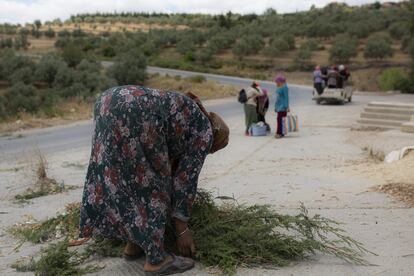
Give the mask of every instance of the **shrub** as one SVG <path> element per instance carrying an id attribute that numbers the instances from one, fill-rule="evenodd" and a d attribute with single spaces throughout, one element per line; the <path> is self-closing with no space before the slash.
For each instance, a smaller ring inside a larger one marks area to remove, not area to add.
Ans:
<path id="1" fill-rule="evenodd" d="M 113 66 L 110 67 L 108 71 L 108 75 L 113 78 L 117 81 L 118 85 L 139 84 L 143 83 L 146 77 L 146 61 L 145 57 L 142 53 L 135 50 L 131 50 L 128 52 L 120 55 L 116 57 Z"/>
<path id="2" fill-rule="evenodd" d="M 37 91 L 35 87 L 31 85 L 26 85 L 20 82 L 15 84 L 7 90 L 5 95 L 7 102 L 7 107 L 8 111 L 12 114 L 17 114 L 15 113 L 22 112 L 35 113 L 38 109 L 40 105 L 40 100 L 37 94 Z"/>
<path id="3" fill-rule="evenodd" d="M 79 28 L 77 29 L 72 32 L 72 36 L 75 37 L 82 37 L 86 36 L 86 33 L 84 32 Z"/>
<path id="4" fill-rule="evenodd" d="M 195 75 L 185 78 L 187 79 L 191 82 L 196 83 L 202 83 L 206 81 L 206 77 L 202 75 Z"/>
<path id="5" fill-rule="evenodd" d="M 414 83 L 413 78 L 403 78 L 397 85 L 397 90 L 399 90 L 403 93 L 410 93 L 414 94 Z"/>
<path id="6" fill-rule="evenodd" d="M 12 48 L 13 46 L 13 40 L 10 38 L 4 38 L 6 39 L 1 38 L 0 41 L 0 48 Z"/>
<path id="7" fill-rule="evenodd" d="M 211 60 L 213 56 L 213 52 L 210 48 L 206 48 L 201 50 L 196 53 L 196 59 L 199 63 L 203 64 L 208 62 L 211 61 Z"/>
<path id="8" fill-rule="evenodd" d="M 370 59 L 383 59 L 386 57 L 390 57 L 393 55 L 393 51 L 391 47 L 391 40 L 388 36 L 384 35 L 373 35 L 368 38 L 366 46 L 364 50 L 364 57 Z"/>
<path id="9" fill-rule="evenodd" d="M 23 82 L 25 84 L 30 84 L 33 82 L 34 76 L 33 78 L 34 73 L 32 68 L 28 66 L 29 67 L 24 67 L 16 70 L 10 77 L 10 82 L 13 84 L 15 84 L 19 82 Z"/>
<path id="10" fill-rule="evenodd" d="M 83 96 L 89 97 L 94 94 L 92 93 L 97 91 L 101 90 L 103 82 L 103 78 L 100 73 L 100 64 L 97 62 L 84 59 L 76 68 L 74 76 L 74 82 L 82 84 L 85 88 Z"/>
<path id="11" fill-rule="evenodd" d="M 401 41 L 401 48 L 400 46 L 401 51 L 405 52 L 406 54 L 409 50 L 410 43 L 413 43 L 414 42 L 414 38 L 411 38 L 413 37 L 406 35 L 408 36 L 403 37 Z"/>
<path id="12" fill-rule="evenodd" d="M 306 48 L 310 51 L 317 51 L 319 48 L 320 47 L 318 41 L 315 39 L 311 39 L 313 38 L 309 39 L 300 47 L 302 48 Z"/>
<path id="13" fill-rule="evenodd" d="M 371 31 L 370 27 L 366 24 L 362 24 L 359 22 L 354 22 L 349 24 L 347 30 L 348 30 L 347 33 L 351 36 L 359 38 L 364 38 L 368 37 L 371 32 Z"/>
<path id="14" fill-rule="evenodd" d="M 67 30 L 63 30 L 58 32 L 58 37 L 63 38 L 67 38 L 71 36 L 71 33 Z"/>
<path id="15" fill-rule="evenodd" d="M 30 45 L 29 41 L 28 40 L 28 35 L 24 34 L 20 34 L 19 36 L 15 37 L 14 42 L 14 46 L 16 50 L 22 49 L 27 50 L 27 49 Z"/>
<path id="16" fill-rule="evenodd" d="M 404 22 L 395 22 L 391 24 L 388 29 L 389 35 L 393 38 L 398 40 L 402 39 L 405 35 L 409 35 L 410 31 L 409 24 L 408 24 Z"/>
<path id="17" fill-rule="evenodd" d="M 311 37 L 331 37 L 338 33 L 337 25 L 332 24 L 332 22 L 328 22 L 322 18 L 321 19 L 317 18 L 312 23 L 308 25 L 307 30 L 305 31 L 308 36 Z"/>
<path id="18" fill-rule="evenodd" d="M 6 109 L 6 100 L 4 96 L 0 95 L 0 121 L 1 121 L 8 115 Z"/>
<path id="19" fill-rule="evenodd" d="M 72 83 L 74 84 L 70 86 L 59 90 L 59 94 L 60 96 L 65 98 L 74 97 L 78 97 L 87 93 L 88 89 L 81 83 Z"/>
<path id="20" fill-rule="evenodd" d="M 184 60 L 187 61 L 192 62 L 196 60 L 196 57 L 194 51 L 189 50 L 189 51 L 186 52 L 184 56 Z"/>
<path id="21" fill-rule="evenodd" d="M 191 37 L 184 37 L 183 39 L 179 40 L 176 46 L 176 48 L 177 52 L 183 54 L 184 56 L 187 52 L 191 51 L 193 51 L 197 48 L 196 47 L 195 43 Z"/>
<path id="22" fill-rule="evenodd" d="M 356 56 L 357 54 L 358 40 L 348 35 L 340 35 L 335 38 L 335 41 L 331 48 L 329 52 L 330 54 L 330 61 L 334 62 L 335 63 L 348 63 L 351 58 Z"/>
<path id="23" fill-rule="evenodd" d="M 225 32 L 220 32 L 215 35 L 210 39 L 208 41 L 208 47 L 214 49 L 220 50 L 229 49 L 234 42 L 236 37 L 229 32 L 227 31 Z"/>
<path id="24" fill-rule="evenodd" d="M 62 53 L 62 57 L 69 67 L 76 67 L 81 61 L 84 57 L 84 55 L 80 45 L 76 45 L 75 42 L 69 42 L 63 49 Z"/>
<path id="25" fill-rule="evenodd" d="M 41 81 L 45 81 L 51 88 L 52 84 L 55 82 L 55 77 L 60 68 L 61 67 L 65 67 L 66 65 L 62 59 L 57 55 L 54 53 L 50 53 L 43 56 L 40 61 L 37 65 L 36 72 L 36 79 Z"/>
<path id="26" fill-rule="evenodd" d="M 286 41 L 282 38 L 276 38 L 271 41 L 269 47 L 265 49 L 264 53 L 269 56 L 274 57 L 282 55 L 284 53 L 289 50 L 289 45 L 287 41 Z"/>
<path id="27" fill-rule="evenodd" d="M 47 31 L 44 32 L 46 33 L 44 33 L 46 37 L 50 38 L 54 38 L 55 36 L 56 35 L 54 30 L 50 27 L 49 27 Z"/>
<path id="28" fill-rule="evenodd" d="M 240 40 L 236 42 L 232 49 L 232 53 L 241 60 L 244 56 L 249 54 L 250 50 L 250 45 L 244 40 Z"/>
<path id="29" fill-rule="evenodd" d="M 283 36 L 283 38 L 286 42 L 287 43 L 289 48 L 287 49 L 291 50 L 295 49 L 295 39 L 293 35 L 287 34 Z"/>
<path id="30" fill-rule="evenodd" d="M 18 70 L 27 67 L 33 68 L 34 65 L 33 61 L 29 58 L 24 56 L 17 56 L 14 51 L 10 49 L 6 49 L 6 50 L 0 52 L 0 79 L 6 80 L 10 81 L 10 77 Z"/>
<path id="31" fill-rule="evenodd" d="M 104 57 L 108 57 L 111 58 L 115 56 L 116 54 L 116 52 L 113 46 L 109 45 L 104 45 L 106 46 L 103 46 L 102 50 L 102 54 Z"/>
<path id="32" fill-rule="evenodd" d="M 401 70 L 397 69 L 387 69 L 382 72 L 379 77 L 379 86 L 382 91 L 397 90 L 402 86 L 405 79 L 404 73 Z"/>
<path id="33" fill-rule="evenodd" d="M 57 68 L 57 71 L 55 75 L 53 86 L 59 89 L 62 88 L 66 88 L 72 86 L 74 82 L 75 76 L 75 70 L 71 68 L 70 68 L 65 64 L 63 64 Z"/>
<path id="34" fill-rule="evenodd" d="M 312 52 L 306 47 L 302 47 L 298 52 L 293 61 L 293 66 L 294 64 L 295 69 L 304 70 L 309 70 L 313 67 L 310 61 L 312 54 Z"/>
<path id="35" fill-rule="evenodd" d="M 144 55 L 148 57 L 153 55 L 157 53 L 159 50 L 157 45 L 152 41 L 148 41 L 144 43 L 140 47 Z"/>

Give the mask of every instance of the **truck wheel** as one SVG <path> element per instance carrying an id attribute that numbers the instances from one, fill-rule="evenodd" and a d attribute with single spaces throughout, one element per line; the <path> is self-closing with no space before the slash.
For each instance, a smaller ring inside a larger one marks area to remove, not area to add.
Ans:
<path id="1" fill-rule="evenodd" d="M 319 106 L 321 104 L 321 100 L 319 99 L 317 99 L 316 102 Z"/>
<path id="2" fill-rule="evenodd" d="M 351 95 L 348 99 L 349 104 L 351 101 L 352 103 L 352 97 Z"/>

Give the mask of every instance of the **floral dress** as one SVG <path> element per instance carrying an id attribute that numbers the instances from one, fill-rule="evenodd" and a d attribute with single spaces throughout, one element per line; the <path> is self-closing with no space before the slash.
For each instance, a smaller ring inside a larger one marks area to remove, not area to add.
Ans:
<path id="1" fill-rule="evenodd" d="M 212 143 L 212 129 L 208 119 L 193 100 L 182 94 L 151 89 L 140 86 L 123 86 L 109 89 L 97 100 L 94 110 L 94 130 L 91 156 L 85 182 L 81 210 L 80 237 L 101 236 L 120 239 L 134 243 L 142 247 L 146 253 L 148 261 L 154 265 L 165 259 L 164 242 L 165 225 L 168 213 L 184 221 L 189 219 L 197 187 L 198 177 Z M 177 168 L 171 170 L 172 160 L 176 160 Z"/>

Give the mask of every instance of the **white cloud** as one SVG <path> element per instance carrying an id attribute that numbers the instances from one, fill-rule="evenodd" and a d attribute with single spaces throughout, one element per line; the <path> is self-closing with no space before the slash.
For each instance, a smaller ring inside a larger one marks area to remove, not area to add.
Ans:
<path id="1" fill-rule="evenodd" d="M 127 11 L 142 12 L 175 12 L 198 13 L 209 13 L 214 14 L 225 13 L 229 11 L 236 13 L 261 13 L 266 9 L 270 7 L 278 11 L 279 13 L 292 12 L 299 10 L 308 10 L 314 3 L 317 7 L 321 7 L 331 2 L 330 0 L 293 0 L 289 1 L 281 0 L 225 0 L 197 0 L 199 1 L 181 0 L 148 1 L 136 0 L 90 0 L 88 1 L 80 0 L 0 0 L 0 22 L 19 23 L 23 23 L 32 22 L 37 19 L 44 21 L 60 18 L 64 20 L 75 14 L 101 12 Z M 346 0 L 341 2 L 345 2 L 351 5 L 358 5 L 375 1 L 371 0 Z"/>

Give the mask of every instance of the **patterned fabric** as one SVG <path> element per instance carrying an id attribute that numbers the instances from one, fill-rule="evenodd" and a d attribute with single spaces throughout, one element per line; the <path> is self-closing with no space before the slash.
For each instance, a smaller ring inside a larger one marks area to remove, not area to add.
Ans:
<path id="1" fill-rule="evenodd" d="M 156 264 L 163 260 L 166 254 L 163 247 L 165 227 L 168 213 L 184 221 L 189 219 L 196 191 L 199 174 L 212 143 L 212 129 L 208 119 L 193 100 L 179 93 L 161 91 L 138 86 L 123 86 L 107 90 L 96 102 L 94 112 L 95 129 L 92 141 L 92 151 L 86 178 L 81 209 L 80 237 L 99 236 L 120 239 L 134 243 L 142 247 L 146 253 L 149 263 Z M 173 159 L 177 168 L 172 168 Z"/>

